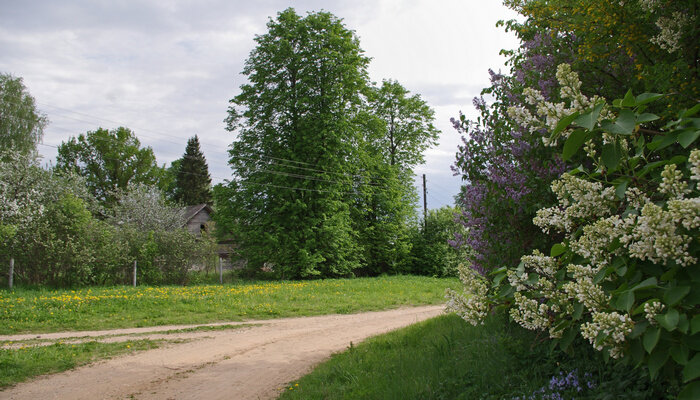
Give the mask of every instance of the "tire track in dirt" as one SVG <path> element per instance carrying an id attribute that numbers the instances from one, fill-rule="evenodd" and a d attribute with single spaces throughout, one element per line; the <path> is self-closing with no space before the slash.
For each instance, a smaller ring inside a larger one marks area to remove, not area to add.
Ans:
<path id="1" fill-rule="evenodd" d="M 99 362 L 62 373 L 41 377 L 0 392 L 0 399 L 248 399 L 275 399 L 283 386 L 307 373 L 316 365 L 331 355 L 369 337 L 400 328 L 442 314 L 444 306 L 437 305 L 344 315 L 334 315 L 247 322 L 261 325 L 239 329 L 201 332 L 187 335 L 194 340 Z M 94 336 L 124 334 L 123 330 L 97 332 Z M 56 340 L 69 337 L 71 333 L 52 334 Z M 165 327 L 169 330 L 183 327 Z"/>

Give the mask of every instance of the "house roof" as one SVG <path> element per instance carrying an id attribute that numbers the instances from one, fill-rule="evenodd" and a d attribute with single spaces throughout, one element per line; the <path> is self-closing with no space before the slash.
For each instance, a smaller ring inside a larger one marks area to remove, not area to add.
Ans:
<path id="1" fill-rule="evenodd" d="M 203 210 L 206 210 L 210 215 L 213 211 L 213 210 L 209 205 L 205 204 L 197 204 L 199 205 L 195 205 L 187 206 L 185 209 L 185 223 L 189 222 L 196 215 Z"/>

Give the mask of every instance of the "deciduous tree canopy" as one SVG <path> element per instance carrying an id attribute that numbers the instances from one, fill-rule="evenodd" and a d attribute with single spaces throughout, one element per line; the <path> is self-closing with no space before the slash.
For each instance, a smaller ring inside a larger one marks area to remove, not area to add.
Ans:
<path id="1" fill-rule="evenodd" d="M 311 13 L 303 18 L 288 8 L 268 23 L 268 33 L 256 37 L 257 47 L 252 51 L 243 72 L 250 81 L 241 87 L 241 93 L 233 99 L 227 120 L 229 130 L 237 132 L 237 140 L 231 145 L 230 162 L 236 178 L 227 187 L 217 187 L 217 225 L 231 230 L 251 268 L 273 265 L 278 275 L 287 278 L 304 278 L 316 276 L 347 276 L 355 273 L 370 274 L 400 271 L 410 252 L 408 226 L 415 214 L 413 207 L 412 167 L 422 161 L 422 152 L 437 140 L 437 132 L 432 125 L 433 111 L 416 95 L 412 96 L 397 82 L 385 81 L 381 88 L 373 88 L 367 78 L 368 59 L 364 54 L 354 33 L 346 28 L 340 19 L 326 12 Z"/>
<path id="2" fill-rule="evenodd" d="M 59 146 L 56 166 L 59 170 L 74 171 L 85 178 L 89 189 L 97 199 L 109 205 L 113 203 L 115 198 L 115 191 L 119 189 L 124 190 L 131 184 L 142 183 L 150 185 L 157 185 L 164 173 L 164 169 L 157 165 L 154 153 L 150 147 L 141 148 L 140 143 L 132 131 L 124 127 L 111 130 L 100 128 L 72 138 Z"/>
<path id="3" fill-rule="evenodd" d="M 0 73 L 0 149 L 7 150 L 13 150 L 24 154 L 36 152 L 36 146 L 43 137 L 43 130 L 48 122 L 47 117 L 37 110 L 34 98 L 28 92 L 21 79 L 5 73 Z"/>

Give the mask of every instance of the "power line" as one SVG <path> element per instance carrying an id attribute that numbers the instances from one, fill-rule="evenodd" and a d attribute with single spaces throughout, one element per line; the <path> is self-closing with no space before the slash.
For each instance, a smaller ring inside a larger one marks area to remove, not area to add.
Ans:
<path id="1" fill-rule="evenodd" d="M 273 162 L 267 162 L 266 163 L 271 165 L 292 168 L 311 172 L 315 172 L 340 176 L 346 176 L 356 178 L 367 178 L 367 176 L 363 175 L 354 174 L 324 170 L 316 168 L 312 168 L 302 167 L 294 165 L 284 164 Z M 268 159 L 290 163 L 295 163 L 305 165 L 314 165 L 314 164 L 298 161 L 263 155 L 258 155 Z M 228 156 L 232 159 L 238 159 L 254 162 L 266 162 L 262 159 L 258 158 L 259 159 L 237 155 L 233 155 L 229 152 Z M 87 121 L 59 114 L 59 116 L 83 122 L 92 123 L 92 121 Z M 381 181 L 387 181 L 387 178 L 369 176 L 370 179 Z M 181 142 L 167 141 L 170 143 L 181 145 Z M 173 135 L 159 134 L 163 136 L 174 138 Z M 30 119 L 13 116 L 16 118 L 30 121 Z M 118 124 L 118 122 L 104 119 L 106 121 Z M 97 140 L 110 140 L 103 138 L 94 138 Z M 59 129 L 70 132 L 70 130 L 63 128 L 57 128 Z M 206 142 L 200 141 L 200 143 L 208 145 Z M 149 138 L 153 138 L 147 135 L 141 135 Z M 87 114 L 76 112 L 74 113 L 86 115 Z M 75 111 L 66 110 L 73 113 Z M 124 126 L 124 124 L 120 124 L 120 126 Z M 220 152 L 214 152 L 217 153 L 224 154 Z M 187 156 L 184 154 L 183 158 Z M 54 107 L 61 109 L 60 107 Z M 152 131 L 158 134 L 158 132 Z"/>
<path id="2" fill-rule="evenodd" d="M 368 183 L 348 182 L 343 182 L 308 178 L 316 178 L 310 176 L 289 174 L 279 171 L 260 170 L 252 170 L 253 173 L 259 172 L 276 174 L 280 175 L 289 176 L 294 178 L 319 181 L 342 185 L 351 185 L 380 187 L 382 186 Z M 259 185 L 272 187 L 305 191 L 309 191 L 329 193 L 354 194 L 358 194 L 356 191 L 350 192 L 342 192 L 319 189 L 302 188 L 285 186 L 267 183 L 263 183 L 246 181 L 234 181 L 238 184 L 243 185 Z M 181 171 L 185 174 L 206 178 L 207 175 L 191 172 Z M 229 181 L 229 179 L 209 174 L 209 177 L 218 179 L 224 182 Z M 124 160 L 107 157 L 103 157 L 100 159 L 119 162 Z M 57 146 L 40 143 L 39 145 L 48 147 L 57 148 Z"/>

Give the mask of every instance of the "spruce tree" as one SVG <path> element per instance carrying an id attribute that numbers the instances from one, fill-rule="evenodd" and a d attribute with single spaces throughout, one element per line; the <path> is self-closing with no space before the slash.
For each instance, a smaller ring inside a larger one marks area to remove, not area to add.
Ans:
<path id="1" fill-rule="evenodd" d="M 175 184 L 175 200 L 180 202 L 185 205 L 193 205 L 205 203 L 211 204 L 212 200 L 211 187 L 211 179 L 205 157 L 201 151 L 198 138 L 196 135 L 188 140 L 185 152 L 182 158 L 177 172 Z"/>

